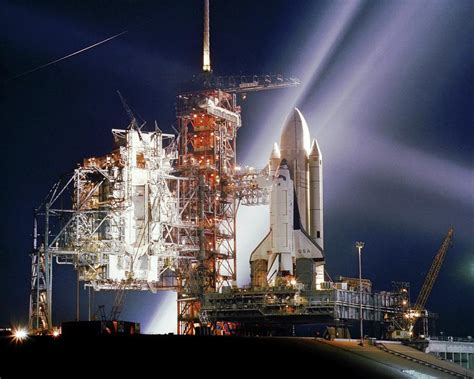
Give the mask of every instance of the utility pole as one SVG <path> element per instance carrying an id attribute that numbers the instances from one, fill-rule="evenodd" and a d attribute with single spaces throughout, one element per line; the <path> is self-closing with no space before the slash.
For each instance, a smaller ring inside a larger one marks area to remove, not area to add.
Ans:
<path id="1" fill-rule="evenodd" d="M 363 347 L 363 321 L 362 300 L 362 286 L 361 265 L 361 251 L 365 244 L 364 242 L 358 241 L 356 243 L 356 248 L 358 249 L 359 267 L 359 292 L 360 312 L 360 341 L 359 345 Z"/>

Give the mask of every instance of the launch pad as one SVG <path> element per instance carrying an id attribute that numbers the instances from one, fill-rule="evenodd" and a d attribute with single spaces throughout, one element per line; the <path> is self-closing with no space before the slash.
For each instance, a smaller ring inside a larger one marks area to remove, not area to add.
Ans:
<path id="1" fill-rule="evenodd" d="M 363 320 L 373 322 L 386 322 L 398 314 L 399 295 L 393 292 L 377 293 L 362 293 L 362 299 L 358 291 L 348 290 L 342 290 L 334 288 L 308 291 L 301 291 L 296 288 L 288 287 L 273 287 L 266 289 L 237 289 L 224 293 L 213 293 L 207 294 L 205 303 L 201 309 L 209 320 L 241 323 L 295 324 L 325 323 L 358 321 L 360 317 L 359 306 L 362 301 Z M 325 283 L 328 287 L 332 287 L 332 283 Z"/>
<path id="2" fill-rule="evenodd" d="M 237 95 L 248 92 L 291 87 L 299 84 L 298 80 L 277 75 L 229 77 L 213 77 L 210 66 L 209 5 L 205 0 L 204 50 L 202 84 L 199 90 L 181 93 L 176 99 L 177 135 L 164 133 L 155 125 L 153 131 L 145 131 L 121 96 L 122 102 L 131 122 L 126 129 L 113 129 L 113 149 L 107 155 L 87 158 L 69 175 L 62 177 L 53 187 L 34 217 L 29 324 L 31 331 L 40 333 L 52 330 L 52 293 L 53 265 L 72 265 L 77 273 L 77 281 L 94 290 L 116 290 L 117 296 L 109 321 L 117 320 L 123 305 L 123 292 L 131 290 L 151 291 L 172 290 L 178 292 L 178 334 L 193 334 L 205 328 L 215 332 L 224 324 L 291 324 L 347 322 L 355 320 L 384 323 L 394 329 L 406 329 L 407 318 L 418 318 L 424 309 L 420 305 L 412 315 L 406 288 L 387 292 L 373 292 L 359 280 L 359 288 L 350 281 L 333 282 L 325 271 L 323 204 L 323 158 L 317 140 L 311 142 L 308 125 L 299 109 L 292 109 L 283 127 L 279 145 L 275 146 L 267 166 L 261 170 L 239 170 L 236 157 L 237 133 L 242 124 Z M 270 230 L 250 256 L 251 283 L 249 288 L 236 288 L 236 229 L 237 211 L 240 205 L 261 205 L 270 199 Z"/>

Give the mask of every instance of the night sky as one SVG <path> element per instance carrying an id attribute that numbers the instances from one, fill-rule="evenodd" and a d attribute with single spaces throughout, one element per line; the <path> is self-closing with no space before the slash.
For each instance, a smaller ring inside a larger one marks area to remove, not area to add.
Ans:
<path id="1" fill-rule="evenodd" d="M 428 303 L 429 310 L 439 313 L 438 330 L 447 335 L 474 335 L 474 184 L 473 157 L 474 4 L 471 0 L 446 1 L 289 1 L 211 0 L 211 61 L 214 72 L 221 75 L 280 73 L 302 79 L 299 88 L 251 94 L 241 103 L 243 122 L 238 141 L 239 163 L 263 168 L 287 115 L 297 105 L 306 117 L 312 136 L 317 138 L 324 158 L 325 242 L 328 272 L 332 275 L 358 276 L 355 241 L 362 240 L 367 244 L 363 252 L 363 276 L 372 280 L 377 290 L 390 290 L 392 280 L 412 282 L 412 302 L 450 225 L 455 229 L 454 247 L 450 249 Z M 0 252 L 0 326 L 27 322 L 29 294 L 32 209 L 39 205 L 59 175 L 71 170 L 85 157 L 104 154 L 112 148 L 111 128 L 127 128 L 128 119 L 115 92 L 119 89 L 135 111 L 151 125 L 155 119 L 163 130 L 172 132 L 175 95 L 186 88 L 186 82 L 201 68 L 202 0 L 158 1 L 3 1 L 0 46 L 1 146 L 2 158 Z M 141 321 L 146 332 L 173 330 L 175 306 L 172 294 L 133 294 L 128 295 L 122 318 Z M 241 208 L 238 244 L 239 284 L 248 283 L 248 255 L 268 230 L 268 208 Z M 57 321 L 75 318 L 75 282 L 72 267 L 55 268 L 53 317 Z M 12 80 L 17 75 L 127 30 L 126 34 L 96 48 L 36 72 Z M 98 294 L 95 303 L 110 303 L 111 295 Z M 82 315 L 86 317 L 86 292 L 82 293 Z"/>

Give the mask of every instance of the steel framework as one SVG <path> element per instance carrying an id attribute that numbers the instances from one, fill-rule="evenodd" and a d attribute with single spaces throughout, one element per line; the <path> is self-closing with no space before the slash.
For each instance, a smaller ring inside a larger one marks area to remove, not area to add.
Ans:
<path id="1" fill-rule="evenodd" d="M 153 132 L 141 132 L 137 127 L 126 130 L 113 130 L 115 148 L 109 155 L 86 159 L 72 174 L 62 177 L 53 187 L 44 202 L 35 212 L 33 234 L 32 273 L 29 326 L 31 330 L 42 332 L 52 329 L 52 292 L 53 258 L 56 263 L 73 265 L 78 274 L 78 279 L 95 290 L 156 290 L 177 289 L 180 271 L 193 256 L 198 248 L 198 240 L 194 225 L 182 218 L 179 210 L 180 198 L 180 189 L 186 187 L 187 178 L 174 176 L 174 164 L 177 158 L 177 145 L 174 135 L 162 133 L 159 129 Z"/>
<path id="2" fill-rule="evenodd" d="M 172 289 L 178 291 L 178 332 L 183 335 L 195 333 L 195 323 L 207 327 L 208 321 L 199 313 L 205 295 L 235 286 L 236 274 L 236 213 L 239 205 L 258 205 L 268 201 L 268 189 L 258 186 L 258 178 L 267 174 L 248 169 L 241 173 L 236 166 L 236 136 L 241 125 L 240 108 L 236 102 L 236 94 L 296 86 L 300 82 L 295 78 L 287 78 L 281 75 L 213 76 L 210 63 L 209 1 L 205 0 L 204 7 L 203 73 L 197 77 L 198 91 L 179 95 L 177 101 L 178 139 L 157 129 L 153 132 L 142 132 L 135 116 L 123 97 L 119 95 L 130 120 L 130 127 L 126 130 L 113 130 L 116 148 L 108 156 L 88 159 L 70 175 L 63 178 L 55 185 L 43 204 L 35 213 L 30 304 L 30 329 L 40 331 L 51 330 L 52 278 L 53 257 L 60 264 L 72 264 L 78 272 L 78 280 L 95 289 L 119 290 L 117 305 L 123 303 L 123 290 L 156 290 Z M 119 314 L 120 309 L 115 309 L 112 314 Z"/>
<path id="3" fill-rule="evenodd" d="M 198 323 L 205 324 L 205 320 L 199 320 L 199 311 L 205 292 L 220 292 L 222 288 L 235 286 L 236 274 L 236 239 L 235 228 L 237 205 L 237 200 L 234 188 L 234 176 L 236 168 L 236 141 L 237 131 L 241 125 L 240 110 L 236 103 L 236 96 L 219 90 L 212 90 L 178 96 L 177 113 L 180 139 L 179 144 L 179 158 L 177 168 L 177 175 L 189 179 L 181 182 L 180 212 L 183 219 L 196 226 L 199 250 L 193 261 L 188 263 L 188 269 L 181 279 L 178 295 L 178 334 L 193 334 Z"/>
<path id="4" fill-rule="evenodd" d="M 326 322 L 337 320 L 355 321 L 360 319 L 360 304 L 362 304 L 363 319 L 367 321 L 388 322 L 394 316 L 398 314 L 397 302 L 399 294 L 390 292 L 359 292 L 352 290 L 342 290 L 334 287 L 327 289 L 308 291 L 302 291 L 297 285 L 289 286 L 270 287 L 266 289 L 233 289 L 225 293 L 211 293 L 206 296 L 206 301 L 202 308 L 208 319 L 215 323 L 224 321 L 245 324 L 289 324 Z M 324 282 L 330 286 L 333 284 Z"/>

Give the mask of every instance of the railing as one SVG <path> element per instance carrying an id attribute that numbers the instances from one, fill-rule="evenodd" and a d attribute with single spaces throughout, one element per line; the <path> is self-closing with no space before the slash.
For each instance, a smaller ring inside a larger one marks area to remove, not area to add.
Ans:
<path id="1" fill-rule="evenodd" d="M 470 337 L 472 336 L 463 337 L 443 336 L 431 336 L 427 339 L 429 340 L 438 341 L 457 342 L 467 342 L 474 343 L 474 338 Z"/>

